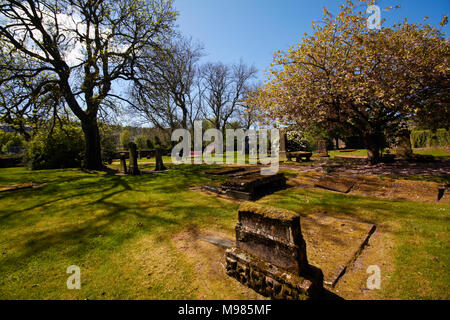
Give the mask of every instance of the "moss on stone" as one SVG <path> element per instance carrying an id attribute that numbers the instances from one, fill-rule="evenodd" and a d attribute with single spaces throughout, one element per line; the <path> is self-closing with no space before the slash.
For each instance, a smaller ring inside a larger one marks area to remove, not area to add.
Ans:
<path id="1" fill-rule="evenodd" d="M 265 218 L 271 219 L 275 219 L 285 221 L 291 221 L 296 218 L 299 218 L 299 214 L 288 210 L 267 206 L 252 202 L 246 202 L 242 204 L 239 209 L 239 212 L 250 212 L 254 214 L 259 215 Z"/>

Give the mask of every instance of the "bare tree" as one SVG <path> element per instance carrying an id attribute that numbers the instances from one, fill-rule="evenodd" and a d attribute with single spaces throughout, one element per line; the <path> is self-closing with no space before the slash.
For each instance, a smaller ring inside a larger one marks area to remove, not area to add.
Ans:
<path id="1" fill-rule="evenodd" d="M 67 105 L 80 121 L 86 141 L 85 166 L 90 169 L 103 169 L 97 116 L 103 104 L 107 99 L 127 100 L 113 93 L 112 86 L 114 82 L 135 80 L 140 65 L 147 63 L 146 68 L 152 68 L 148 65 L 149 59 L 143 59 L 142 52 L 156 51 L 170 34 L 176 16 L 171 0 L 44 0 L 10 0 L 0 2 L 0 40 L 10 46 L 9 56 L 19 56 L 29 63 L 18 70 L 5 63 L 0 67 L 9 72 L 9 76 L 0 80 L 0 86 L 6 82 L 19 80 L 28 81 L 43 79 L 37 87 L 44 88 L 51 86 L 61 94 Z"/>
<path id="2" fill-rule="evenodd" d="M 196 65 L 203 54 L 203 47 L 191 39 L 178 35 L 173 41 L 169 43 L 160 50 L 157 55 L 152 55 L 154 68 L 150 69 L 146 68 L 142 69 L 139 79 L 135 83 L 132 89 L 133 96 L 135 97 L 135 108 L 139 111 L 156 126 L 168 125 L 172 129 L 179 127 L 187 128 L 197 118 L 198 110 L 196 106 L 198 102 L 197 84 L 197 69 Z"/>
<path id="3" fill-rule="evenodd" d="M 246 87 L 251 79 L 255 77 L 257 71 L 253 66 L 249 67 L 241 61 L 239 64 L 228 66 L 222 63 L 208 63 L 203 66 L 201 70 L 202 78 L 202 82 L 205 89 L 202 97 L 205 102 L 204 116 L 211 121 L 216 129 L 224 131 L 227 124 L 233 116 L 237 113 L 238 109 L 241 105 L 244 92 Z"/>

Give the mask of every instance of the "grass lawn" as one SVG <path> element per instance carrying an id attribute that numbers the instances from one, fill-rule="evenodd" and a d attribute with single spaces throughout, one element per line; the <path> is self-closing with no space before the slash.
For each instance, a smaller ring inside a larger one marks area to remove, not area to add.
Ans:
<path id="1" fill-rule="evenodd" d="M 414 152 L 415 154 L 426 155 L 430 155 L 440 159 L 450 158 L 450 153 L 448 150 L 441 148 L 427 148 L 425 149 L 415 149 Z M 330 158 L 334 158 L 337 155 L 344 156 L 348 156 L 367 157 L 367 150 L 365 149 L 360 149 L 355 151 L 351 152 L 329 151 Z M 393 154 L 395 154 L 395 150 L 393 149 L 388 150 Z"/>
<path id="2" fill-rule="evenodd" d="M 24 168 L 0 169 L 0 186 L 28 182 L 47 182 L 42 188 L 0 193 L 0 299 L 251 299 L 257 297 L 232 279 L 222 276 L 220 272 L 214 272 L 203 256 L 196 256 L 196 250 L 186 251 L 176 240 L 180 234 L 213 230 L 233 236 L 238 204 L 189 190 L 188 186 L 212 183 L 218 183 L 221 179 L 201 174 L 208 166 L 169 166 L 170 171 L 134 177 L 122 177 L 74 169 L 70 170 L 29 171 Z M 391 270 L 384 275 L 382 289 L 374 294 L 374 298 L 450 299 L 448 288 L 450 283 L 449 226 L 450 205 L 442 203 L 418 203 L 382 200 L 300 189 L 287 189 L 259 201 L 303 213 L 321 210 L 328 214 L 371 222 L 392 235 L 392 248 L 385 260 L 392 262 Z M 81 268 L 82 290 L 68 290 L 66 268 L 74 264 Z M 144 169 L 150 169 L 152 165 L 143 165 Z"/>

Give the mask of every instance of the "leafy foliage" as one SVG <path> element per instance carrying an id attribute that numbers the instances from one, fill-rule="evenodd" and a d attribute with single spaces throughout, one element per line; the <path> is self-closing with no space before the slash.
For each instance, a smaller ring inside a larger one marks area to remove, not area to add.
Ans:
<path id="1" fill-rule="evenodd" d="M 368 0 L 348 0 L 345 5 L 340 6 L 341 10 L 338 15 L 332 16 L 325 8 L 322 22 L 313 22 L 314 34 L 309 36 L 305 35 L 300 43 L 292 47 L 285 53 L 279 52 L 275 54 L 267 82 L 250 97 L 249 104 L 260 107 L 270 119 L 277 119 L 283 122 L 295 122 L 306 128 L 316 124 L 322 124 L 330 128 L 340 127 L 364 138 L 369 150 L 369 158 L 374 162 L 378 161 L 380 147 L 385 135 L 395 135 L 403 123 L 412 117 L 418 117 L 423 121 L 428 120 L 446 122 L 450 119 L 448 104 L 450 99 L 448 89 L 450 85 L 448 59 L 449 43 L 439 29 L 427 25 L 417 24 L 409 24 L 406 20 L 390 27 L 384 27 L 380 30 L 369 30 L 366 25 L 367 19 L 364 12 L 357 10 L 375 2 Z"/>
<path id="2" fill-rule="evenodd" d="M 120 144 L 122 148 L 127 149 L 128 149 L 128 144 L 131 142 L 132 136 L 129 130 L 123 130 L 120 135 Z"/>
<path id="3" fill-rule="evenodd" d="M 147 144 L 147 138 L 143 135 L 139 135 L 135 137 L 134 142 L 136 143 L 138 151 L 146 148 Z"/>
<path id="4" fill-rule="evenodd" d="M 0 151 L 3 153 L 8 153 L 11 151 L 12 147 L 20 147 L 24 145 L 25 141 L 23 137 L 18 134 L 9 132 L 4 132 L 0 130 Z"/>
<path id="5" fill-rule="evenodd" d="M 450 146 L 450 132 L 445 129 L 439 129 L 434 132 L 430 130 L 414 130 L 411 134 L 411 143 L 413 148 L 425 148 L 439 146 Z"/>
<path id="6" fill-rule="evenodd" d="M 71 168 L 80 167 L 83 158 L 84 144 L 83 134 L 80 128 L 74 125 L 65 125 L 60 127 L 56 127 L 51 131 L 41 130 L 36 133 L 31 140 L 28 145 L 26 157 L 26 161 L 29 167 L 33 170 Z"/>

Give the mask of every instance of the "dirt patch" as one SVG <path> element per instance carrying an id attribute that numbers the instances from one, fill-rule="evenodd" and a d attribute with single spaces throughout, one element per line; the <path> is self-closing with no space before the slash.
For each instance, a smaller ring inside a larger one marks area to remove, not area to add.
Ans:
<path id="1" fill-rule="evenodd" d="M 334 293 L 345 299 L 349 299 L 368 300 L 377 299 L 379 294 L 379 290 L 369 290 L 367 286 L 367 281 L 371 274 L 367 272 L 369 266 L 379 266 L 381 273 L 381 290 L 387 287 L 394 271 L 394 265 L 392 259 L 393 242 L 392 234 L 384 232 L 383 228 L 379 228 L 369 240 L 368 244 L 358 258 L 347 270 L 344 276 L 340 279 L 335 288 L 331 289 Z"/>
<path id="2" fill-rule="evenodd" d="M 306 242 L 307 248 L 307 254 L 309 263 L 322 269 L 324 276 L 324 283 L 329 286 L 335 286 L 344 275 L 349 267 L 357 258 L 362 251 L 369 238 L 375 230 L 375 226 L 366 223 L 320 215 L 311 215 L 301 218 L 302 232 Z"/>
<path id="3" fill-rule="evenodd" d="M 448 190 L 441 189 L 438 183 L 425 181 L 407 180 L 385 178 L 381 178 L 374 175 L 349 175 L 335 176 L 337 175 L 330 176 L 314 171 L 308 171 L 302 173 L 295 177 L 288 180 L 287 184 L 292 187 L 311 188 L 318 188 L 361 196 L 382 198 L 396 200 L 400 200 L 424 202 L 435 202 L 439 200 L 443 202 L 448 201 Z"/>
<path id="4" fill-rule="evenodd" d="M 197 278 L 195 286 L 198 287 L 197 293 L 198 299 L 242 299 L 247 300 L 266 299 L 247 287 L 242 285 L 234 279 L 226 275 L 225 270 L 225 250 L 221 247 L 200 239 L 205 238 L 221 238 L 233 241 L 233 235 L 217 230 L 205 232 L 199 231 L 195 227 L 172 237 L 172 241 L 178 250 L 184 254 L 189 264 L 194 268 Z"/>

